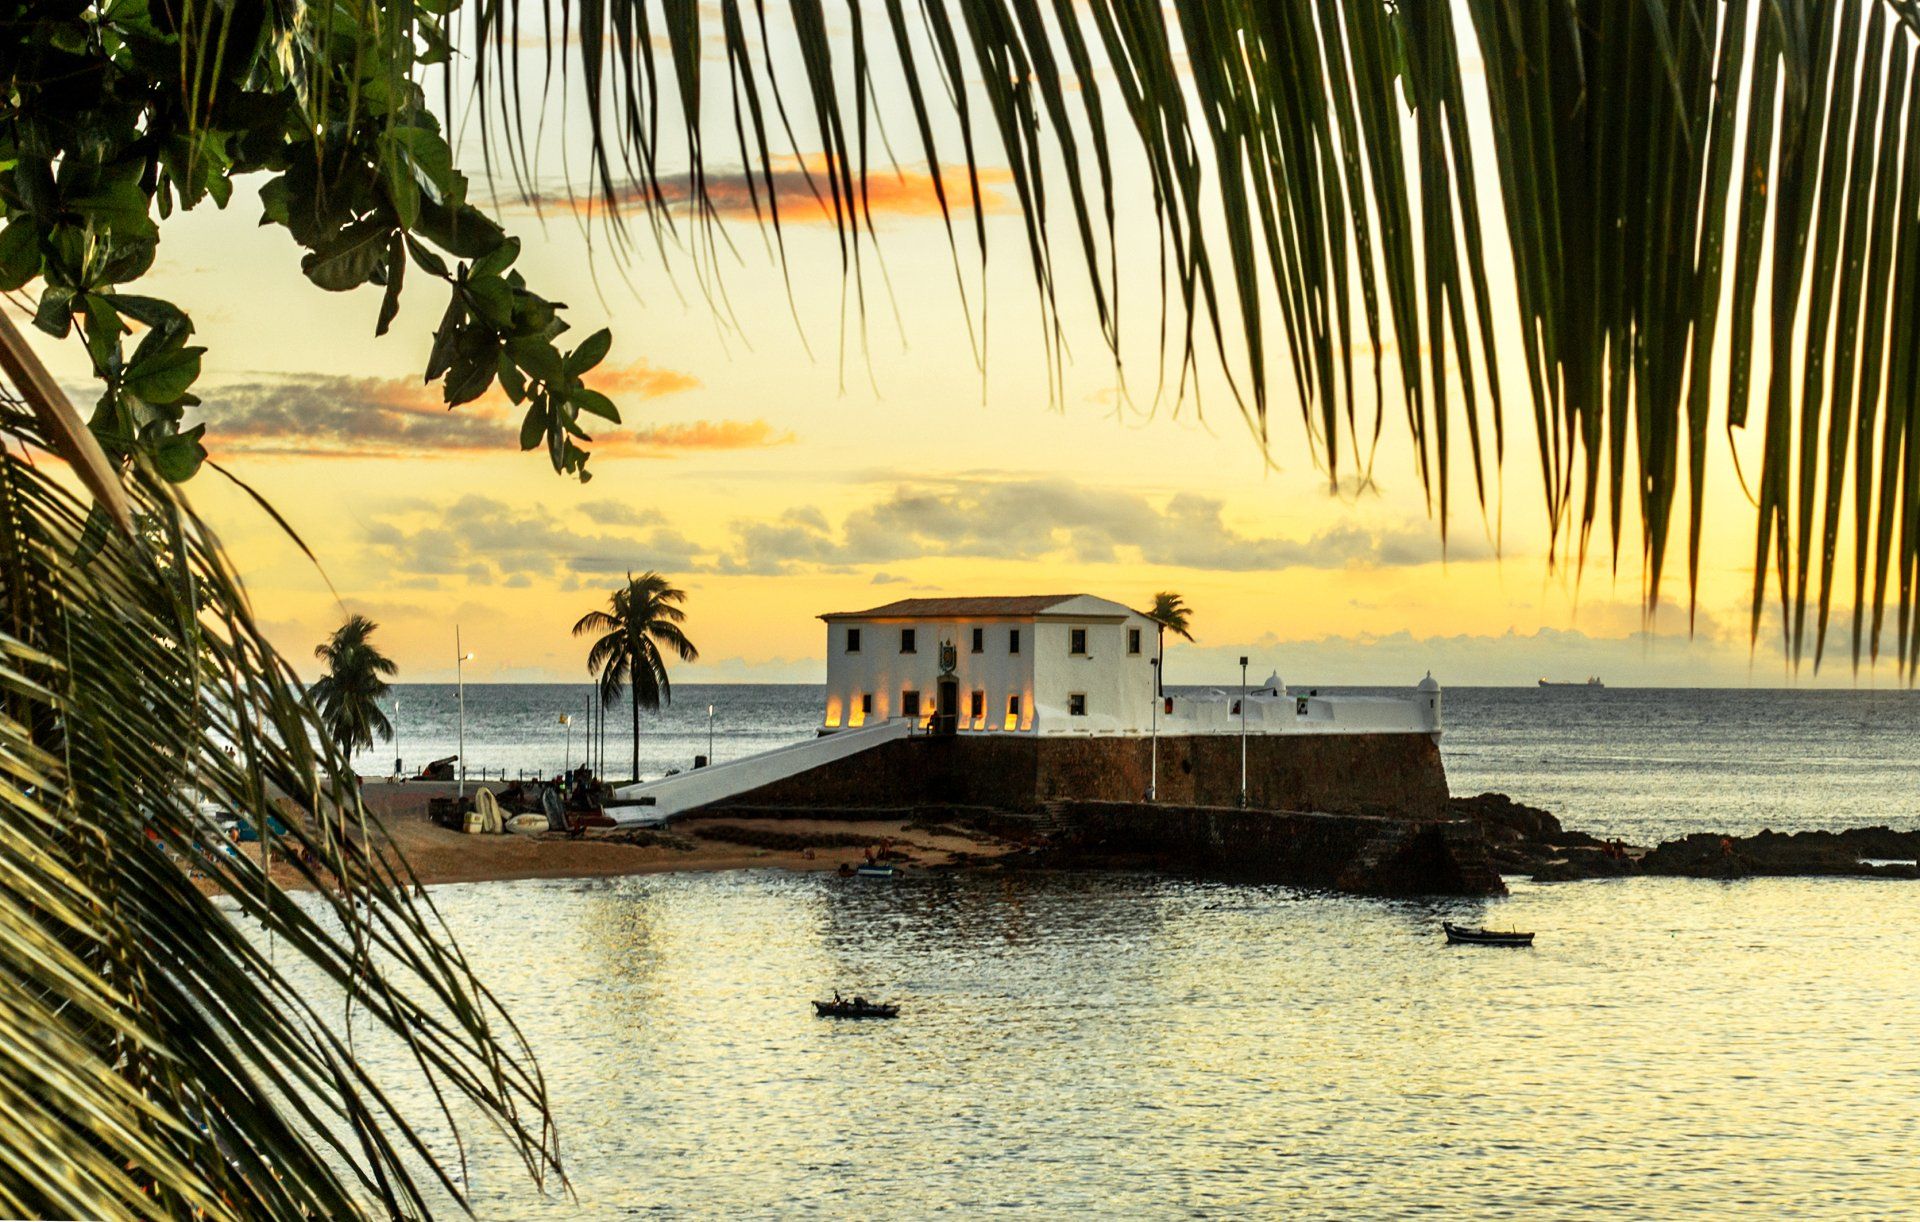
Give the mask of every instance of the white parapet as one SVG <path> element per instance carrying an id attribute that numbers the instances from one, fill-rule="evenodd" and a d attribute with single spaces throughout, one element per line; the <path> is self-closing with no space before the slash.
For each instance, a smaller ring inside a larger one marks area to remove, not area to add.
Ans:
<path id="1" fill-rule="evenodd" d="M 617 789 L 615 798 L 622 804 L 607 807 L 607 813 L 619 826 L 642 826 L 661 823 L 671 817 L 846 758 L 886 742 L 907 737 L 914 727 L 907 719 L 892 719 L 862 727 L 826 735 L 724 763 L 688 771 Z"/>

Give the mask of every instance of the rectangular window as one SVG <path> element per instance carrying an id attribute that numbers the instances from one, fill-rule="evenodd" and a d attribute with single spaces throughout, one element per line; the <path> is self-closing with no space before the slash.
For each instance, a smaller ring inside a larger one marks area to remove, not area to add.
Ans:
<path id="1" fill-rule="evenodd" d="M 975 720 L 984 718 L 985 702 L 985 690 L 973 690 L 970 695 L 970 709 L 969 716 Z"/>
<path id="2" fill-rule="evenodd" d="M 1074 693 L 1069 695 L 1068 711 L 1071 716 L 1085 716 L 1087 712 L 1087 696 L 1083 693 Z"/>
<path id="3" fill-rule="evenodd" d="M 977 654 L 984 652 L 984 629 L 977 627 L 971 630 L 971 652 Z"/>
<path id="4" fill-rule="evenodd" d="M 902 714 L 909 718 L 917 719 L 920 714 L 920 692 L 906 689 L 902 694 Z"/>
<path id="5" fill-rule="evenodd" d="M 861 713 L 870 715 L 873 710 L 873 695 L 870 693 L 863 693 L 861 697 Z"/>
<path id="6" fill-rule="evenodd" d="M 1076 655 L 1085 655 L 1087 651 L 1087 630 L 1083 628 L 1072 628 L 1070 632 L 1070 653 Z"/>
<path id="7" fill-rule="evenodd" d="M 850 654 L 861 652 L 861 629 L 849 627 L 846 631 L 846 652 Z"/>
<path id="8" fill-rule="evenodd" d="M 900 654 L 913 654 L 917 652 L 916 639 L 916 630 L 911 628 L 901 629 L 900 646 Z"/>
<path id="9" fill-rule="evenodd" d="M 1021 634 L 1018 628 L 1010 629 L 1009 640 L 1009 653 L 1016 655 L 1021 652 Z"/>
<path id="10" fill-rule="evenodd" d="M 1129 655 L 1137 655 L 1141 653 L 1142 643 L 1142 631 L 1138 628 L 1129 628 L 1127 638 L 1127 651 Z"/>

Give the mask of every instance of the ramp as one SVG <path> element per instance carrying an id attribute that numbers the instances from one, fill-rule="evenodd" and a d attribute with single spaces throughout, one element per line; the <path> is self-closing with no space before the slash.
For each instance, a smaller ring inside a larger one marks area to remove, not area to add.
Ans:
<path id="1" fill-rule="evenodd" d="M 623 827 L 662 823 L 672 817 L 851 756 L 881 744 L 909 736 L 913 722 L 900 717 L 864 727 L 840 731 L 739 759 L 621 788 L 615 792 L 619 805 L 608 805 L 605 813 Z"/>

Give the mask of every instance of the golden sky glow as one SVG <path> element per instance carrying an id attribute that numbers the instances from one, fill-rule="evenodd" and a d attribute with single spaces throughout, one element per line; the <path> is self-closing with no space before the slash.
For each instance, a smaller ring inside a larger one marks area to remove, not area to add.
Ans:
<path id="1" fill-rule="evenodd" d="M 406 681 L 450 679 L 455 622 L 479 657 L 466 673 L 477 681 L 579 678 L 585 653 L 566 630 L 629 570 L 660 569 L 690 590 L 691 633 L 706 655 L 682 679 L 817 681 L 823 675 L 819 614 L 919 593 L 1090 592 L 1144 606 L 1155 589 L 1178 589 L 1195 608 L 1198 643 L 1168 667 L 1173 682 L 1226 681 L 1238 653 L 1299 680 L 1413 683 L 1427 667 L 1450 683 L 1507 683 L 1602 674 L 1612 683 L 1773 685 L 1791 679 L 1768 630 L 1751 659 L 1746 637 L 1753 522 L 1723 430 L 1716 428 L 1707 495 L 1711 514 L 1695 639 L 1688 640 L 1684 550 L 1672 549 L 1665 607 L 1645 635 L 1637 521 L 1625 522 L 1620 568 L 1610 565 L 1604 516 L 1582 578 L 1546 567 L 1547 535 L 1516 333 L 1507 322 L 1500 365 L 1509 405 L 1507 458 L 1482 517 L 1458 435 L 1447 552 L 1419 484 L 1391 367 L 1372 487 L 1332 494 L 1317 468 L 1281 350 L 1273 356 L 1267 459 L 1210 361 L 1182 399 L 1158 379 L 1158 263 L 1145 191 L 1121 192 L 1124 388 L 1103 345 L 1065 216 L 1056 237 L 1069 360 L 1051 381 L 1021 225 L 1002 169 L 982 174 L 990 262 L 983 281 L 964 223 L 958 275 L 925 168 L 876 171 L 870 196 L 880 247 L 863 251 L 864 314 L 835 233 L 791 157 L 777 174 L 788 215 L 786 280 L 736 175 L 713 178 L 734 250 L 659 248 L 641 220 L 621 243 L 556 192 L 500 211 L 527 247 L 518 265 L 538 292 L 566 301 L 578 336 L 609 324 L 615 346 L 597 381 L 626 418 L 596 435 L 590 485 L 565 482 L 516 444 L 518 420 L 499 393 L 448 413 L 418 378 L 444 299 L 425 279 L 411 284 L 391 335 L 372 337 L 379 290 L 333 296 L 307 284 L 284 234 L 258 228 L 253 194 L 169 220 L 149 290 L 188 307 L 209 350 L 201 386 L 210 450 L 270 499 L 319 556 L 324 576 L 240 493 L 209 475 L 192 492 L 234 552 L 275 640 L 300 665 L 347 609 L 374 617 Z M 90 401 L 82 352 L 35 333 L 40 350 L 83 405 Z M 1843 639 L 1818 681 L 1851 683 Z M 1495 310 L 1512 313 L 1495 240 Z M 942 171 L 957 203 L 968 198 L 965 173 Z M 1376 407 L 1370 388 L 1360 403 L 1364 442 Z M 1889 665 L 1860 682 L 1894 683 Z"/>

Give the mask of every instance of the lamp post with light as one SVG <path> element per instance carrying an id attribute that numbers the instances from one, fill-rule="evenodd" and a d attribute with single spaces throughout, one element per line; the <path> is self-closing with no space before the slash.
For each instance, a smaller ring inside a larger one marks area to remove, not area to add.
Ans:
<path id="1" fill-rule="evenodd" d="M 473 659 L 474 654 L 463 650 L 461 640 L 460 629 L 456 624 L 456 671 L 458 710 L 458 769 L 457 802 L 463 802 L 466 764 L 464 745 L 464 661 Z"/>
<path id="2" fill-rule="evenodd" d="M 714 729 L 715 705 L 710 703 L 708 707 L 709 731 L 709 750 L 707 754 L 707 762 L 710 767 L 714 762 Z"/>
<path id="3" fill-rule="evenodd" d="M 1239 806 L 1245 808 L 1248 802 L 1246 715 L 1248 658 L 1244 655 L 1238 660 L 1242 671 L 1241 698 L 1239 706 L 1240 720 L 1240 747 L 1241 765 Z"/>
<path id="4" fill-rule="evenodd" d="M 1151 719 L 1150 740 L 1150 780 L 1145 799 L 1150 803 L 1157 800 L 1157 721 L 1161 702 L 1159 681 L 1160 663 L 1159 658 L 1149 659 L 1152 667 L 1154 696 Z"/>
<path id="5" fill-rule="evenodd" d="M 395 761 L 394 776 L 396 780 L 403 778 L 404 771 L 401 747 L 401 701 L 397 692 L 394 696 L 393 709 L 393 717 Z"/>
<path id="6" fill-rule="evenodd" d="M 558 718 L 558 723 L 564 726 L 566 731 L 565 747 L 563 757 L 563 766 L 562 777 L 565 778 L 571 771 L 571 714 L 561 713 Z"/>

